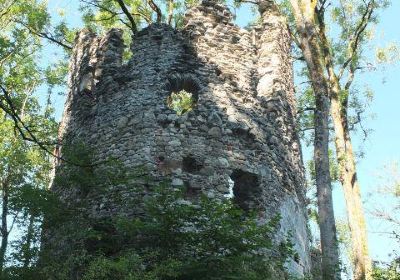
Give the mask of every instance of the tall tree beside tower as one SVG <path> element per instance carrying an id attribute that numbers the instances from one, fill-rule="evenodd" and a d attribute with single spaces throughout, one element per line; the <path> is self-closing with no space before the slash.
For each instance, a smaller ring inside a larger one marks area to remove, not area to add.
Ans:
<path id="1" fill-rule="evenodd" d="M 315 126 L 316 138 L 315 153 L 318 153 L 318 134 L 317 129 L 320 116 L 325 117 L 330 113 L 335 133 L 334 138 L 339 175 L 339 179 L 343 187 L 346 203 L 349 227 L 351 231 L 352 248 L 353 252 L 354 280 L 370 279 L 371 263 L 368 253 L 366 226 L 361 197 L 359 183 L 357 177 L 355 155 L 353 150 L 350 132 L 353 122 L 350 115 L 351 106 L 350 102 L 355 76 L 359 71 L 367 67 L 364 55 L 364 49 L 369 40 L 368 33 L 368 28 L 377 21 L 376 10 L 387 7 L 389 1 L 373 0 L 330 1 L 324 0 L 311 1 L 307 0 L 290 0 L 291 15 L 294 20 L 291 29 L 294 41 L 300 50 L 307 67 L 316 102 L 315 117 Z M 332 24 L 331 28 L 338 28 L 338 37 L 332 37 L 327 28 L 327 24 Z M 333 21 L 329 21 L 326 16 L 328 9 L 331 13 Z M 326 149 L 322 155 L 328 161 L 329 155 Z M 327 122 L 323 129 L 328 130 Z"/>

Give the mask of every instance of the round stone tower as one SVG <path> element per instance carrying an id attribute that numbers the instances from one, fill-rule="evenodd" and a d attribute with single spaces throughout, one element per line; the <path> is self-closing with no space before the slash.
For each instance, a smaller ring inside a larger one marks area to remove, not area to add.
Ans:
<path id="1" fill-rule="evenodd" d="M 189 196 L 204 193 L 209 196 L 232 198 L 242 209 L 259 209 L 261 220 L 266 220 L 278 213 L 282 216 L 278 235 L 283 236 L 290 231 L 300 258 L 288 266 L 299 274 L 310 271 L 303 167 L 299 142 L 295 129 L 295 106 L 289 36 L 284 19 L 273 5 L 262 7 L 262 23 L 249 31 L 232 24 L 232 15 L 226 7 L 211 1 L 205 1 L 187 12 L 183 30 L 176 30 L 166 25 L 152 24 L 135 35 L 131 48 L 133 56 L 126 64 L 122 63 L 123 44 L 120 31 L 112 29 L 102 39 L 85 30 L 78 33 L 70 64 L 69 90 L 60 130 L 60 145 L 57 152 L 61 158 L 66 145 L 79 140 L 92 149 L 95 163 L 110 158 L 116 158 L 126 169 L 142 166 L 154 181 L 170 180 L 173 186 L 185 186 Z M 105 217 L 128 211 L 121 200 L 112 200 L 112 193 L 122 192 L 127 199 L 132 194 L 126 187 L 118 185 L 104 193 L 89 193 L 88 215 Z M 168 104 L 172 94 L 183 90 L 192 95 L 193 109 L 182 115 L 177 114 Z M 54 183 L 52 188 L 65 201 L 77 199 L 79 195 Z M 56 163 L 55 174 L 61 173 L 66 163 L 61 160 Z"/>

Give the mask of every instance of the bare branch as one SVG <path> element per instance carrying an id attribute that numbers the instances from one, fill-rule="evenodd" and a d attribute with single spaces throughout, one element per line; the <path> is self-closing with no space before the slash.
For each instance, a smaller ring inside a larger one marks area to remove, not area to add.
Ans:
<path id="1" fill-rule="evenodd" d="M 59 45 L 64 48 L 68 50 L 72 50 L 72 46 L 68 45 L 48 34 L 44 32 L 40 32 L 35 30 L 32 28 L 27 24 L 21 21 L 17 20 L 14 21 L 24 26 L 27 30 L 33 34 L 45 39 L 46 39 L 54 43 Z"/>
<path id="2" fill-rule="evenodd" d="M 304 56 L 300 56 L 296 57 L 292 56 L 292 59 L 298 61 L 305 61 L 305 57 Z"/>
<path id="3" fill-rule="evenodd" d="M 365 111 L 358 111 L 357 113 L 356 120 L 353 122 L 349 123 L 349 130 L 353 130 L 358 123 L 364 135 L 363 140 L 366 140 L 368 136 L 368 130 L 364 128 L 364 127 L 361 116 L 364 112 Z"/>
<path id="4" fill-rule="evenodd" d="M 10 10 L 10 9 L 15 2 L 13 1 L 10 2 L 10 3 L 3 11 L 0 15 L 0 20 L 3 16 L 7 15 Z"/>
<path id="5" fill-rule="evenodd" d="M 315 111 L 316 108 L 314 107 L 304 107 L 306 108 L 302 108 L 302 109 L 297 111 L 297 114 L 301 114 L 307 111 Z"/>
<path id="6" fill-rule="evenodd" d="M 261 3 L 258 1 L 246 0 L 242 0 L 238 2 L 243 3 L 248 3 L 258 5 Z"/>
<path id="7" fill-rule="evenodd" d="M 0 67 L 2 67 L 5 61 L 14 54 L 14 50 L 11 51 L 6 54 L 5 55 L 0 61 Z"/>
<path id="8" fill-rule="evenodd" d="M 98 20 L 93 20 L 96 21 L 101 21 L 113 19 L 115 16 L 124 15 L 126 14 L 123 12 L 118 12 L 111 10 L 108 8 L 96 2 L 84 0 L 81 0 L 82 2 L 95 7 L 103 11 L 104 11 L 108 12 L 111 16 L 109 18 Z M 147 15 L 140 11 L 136 11 L 138 12 L 131 12 L 130 14 L 133 16 L 139 16 L 143 18 L 144 18 L 145 21 L 150 24 L 152 22 L 151 18 Z M 121 23 L 125 25 L 130 29 L 132 29 L 131 25 L 130 25 L 126 22 L 120 18 L 117 19 L 121 22 Z"/>
<path id="9" fill-rule="evenodd" d="M 0 86 L 1 90 L 2 90 L 4 95 L 4 99 L 6 102 L 9 108 L 6 107 L 1 101 L 0 104 L 0 108 L 2 109 L 12 118 L 16 128 L 23 139 L 27 141 L 33 142 L 36 144 L 43 150 L 49 154 L 55 156 L 53 157 L 58 157 L 52 153 L 48 148 L 45 143 L 39 141 L 29 128 L 23 121 L 18 114 L 16 109 L 7 90 L 1 85 Z"/>
<path id="10" fill-rule="evenodd" d="M 162 19 L 162 14 L 161 9 L 157 6 L 153 0 L 148 0 L 148 3 L 152 10 L 156 13 L 157 17 L 157 23 L 161 23 Z M 117 0 L 119 1 L 121 0 Z"/>
<path id="11" fill-rule="evenodd" d="M 174 6 L 174 0 L 169 0 L 168 3 L 168 15 L 167 24 L 170 25 L 171 25 L 172 20 L 173 16 Z"/>
<path id="12" fill-rule="evenodd" d="M 105 163 L 110 160 L 101 161 L 94 164 L 80 164 L 72 162 L 66 159 L 65 158 L 54 153 L 46 146 L 51 145 L 62 145 L 59 143 L 48 143 L 42 142 L 36 137 L 34 133 L 25 123 L 18 114 L 16 109 L 14 106 L 13 102 L 9 93 L 1 84 L 0 88 L 3 93 L 4 98 L 0 98 L 0 109 L 4 110 L 5 113 L 11 117 L 14 123 L 14 126 L 20 135 L 23 140 L 34 143 L 42 150 L 51 156 L 55 158 L 60 161 L 76 166 L 81 167 L 91 167 L 100 165 Z M 3 99 L 7 103 L 3 105 Z"/>
<path id="13" fill-rule="evenodd" d="M 132 15 L 128 10 L 123 0 L 115 0 L 119 5 L 123 12 L 125 14 L 129 21 L 131 25 L 130 28 L 132 30 L 133 34 L 136 34 L 137 32 L 137 26 L 135 21 Z"/>
<path id="14" fill-rule="evenodd" d="M 7 231 L 8 233 L 6 234 L 10 234 L 13 228 L 19 213 L 17 212 L 14 216 L 9 230 Z"/>
<path id="15" fill-rule="evenodd" d="M 354 66 L 350 67 L 349 71 L 349 75 L 346 83 L 345 84 L 344 88 L 345 90 L 349 90 L 351 85 L 352 84 L 354 80 L 355 74 L 356 71 L 362 69 L 362 67 L 352 67 Z"/>
<path id="16" fill-rule="evenodd" d="M 312 126 L 313 127 L 306 127 L 302 129 L 297 130 L 300 132 L 304 132 L 316 129 Z"/>
<path id="17" fill-rule="evenodd" d="M 137 11 L 134 13 L 131 14 L 135 16 L 139 16 L 141 17 L 149 24 L 153 23 L 153 19 L 152 21 L 151 16 L 146 15 L 145 12 L 139 10 L 142 7 L 139 7 L 138 10 L 139 11 Z"/>

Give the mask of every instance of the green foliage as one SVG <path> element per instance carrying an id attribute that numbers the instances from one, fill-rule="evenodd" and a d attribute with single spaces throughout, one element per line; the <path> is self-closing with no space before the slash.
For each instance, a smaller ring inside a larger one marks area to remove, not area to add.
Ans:
<path id="1" fill-rule="evenodd" d="M 62 188 L 75 188 L 80 191 L 83 195 L 87 195 L 90 192 L 103 190 L 109 187 L 128 183 L 128 179 L 135 176 L 130 173 L 135 173 L 139 172 L 139 167 L 129 173 L 127 171 L 118 160 L 111 159 L 93 164 L 94 158 L 95 150 L 87 147 L 82 142 L 76 141 L 76 143 L 67 144 L 63 146 L 62 152 L 63 156 L 64 164 L 54 179 L 54 184 Z"/>
<path id="2" fill-rule="evenodd" d="M 1 13 L 0 22 L 0 60 L 1 64 L 0 71 L 0 83 L 15 94 L 24 96 L 46 82 L 48 82 L 53 85 L 63 85 L 65 82 L 65 66 L 63 66 L 64 70 L 60 73 L 59 67 L 55 67 L 44 69 L 39 64 L 41 52 L 43 48 L 43 35 L 68 44 L 67 38 L 71 39 L 72 32 L 62 23 L 54 28 L 51 27 L 50 16 L 47 11 L 47 4 L 43 1 L 11 1 L 7 0 L 0 3 L 0 10 L 5 12 Z M 53 77 L 58 75 L 58 79 L 45 79 L 54 68 L 55 73 L 51 74 Z M 53 35 L 50 31 L 51 28 L 55 30 Z"/>
<path id="3" fill-rule="evenodd" d="M 391 162 L 384 165 L 378 175 L 378 184 L 371 195 L 370 199 L 373 199 L 373 204 L 374 206 L 371 213 L 374 218 L 379 220 L 381 225 L 385 232 L 383 236 L 392 239 L 393 245 L 393 250 L 389 255 L 390 261 L 386 262 L 375 262 L 373 269 L 373 279 L 381 280 L 385 279 L 392 280 L 400 280 L 400 253 L 399 249 L 400 241 L 400 215 L 399 206 L 400 172 L 400 167 L 399 162 Z"/>
<path id="4" fill-rule="evenodd" d="M 3 216 L 2 239 L 7 242 L 2 243 L 0 260 L 3 272 L 1 277 L 10 277 L 14 279 L 34 279 L 34 271 L 27 268 L 38 259 L 40 236 L 40 230 L 44 214 L 53 210 L 53 197 L 45 190 L 48 186 L 52 158 L 33 142 L 23 141 L 21 134 L 29 137 L 28 128 L 36 137 L 50 151 L 56 138 L 57 123 L 52 115 L 53 109 L 50 102 L 43 108 L 40 103 L 41 98 L 37 93 L 39 88 L 43 89 L 48 88 L 50 93 L 53 87 L 65 84 L 66 67 L 65 62 L 47 66 L 40 63 L 43 49 L 43 36 L 49 36 L 60 40 L 62 33 L 61 29 L 57 34 L 51 34 L 50 16 L 47 11 L 47 5 L 45 1 L 14 1 L 6 0 L 0 2 L 0 85 L 7 90 L 8 96 L 0 91 L 0 170 L 0 186 L 3 192 L 1 203 Z M 18 129 L 14 119 L 17 115 L 19 119 Z M 24 272 L 18 269 L 25 266 Z M 8 241 L 5 233 L 10 236 Z"/>
<path id="5" fill-rule="evenodd" d="M 89 0 L 87 1 L 83 1 L 81 7 L 84 17 L 84 22 L 90 27 L 100 30 L 105 30 L 114 27 L 119 27 L 125 29 L 130 29 L 129 22 L 125 14 L 121 12 L 121 8 L 117 1 L 105 0 L 97 1 Z M 170 14 L 172 11 L 172 20 L 170 24 L 175 27 L 180 27 L 182 24 L 182 16 L 187 9 L 199 3 L 198 0 L 163 1 L 162 1 L 156 0 L 152 2 L 159 8 L 162 15 L 162 23 L 168 23 Z M 142 28 L 149 24 L 157 21 L 157 15 L 155 10 L 151 8 L 148 1 L 140 0 L 123 0 L 124 3 L 127 9 L 133 17 L 137 26 Z"/>
<path id="6" fill-rule="evenodd" d="M 194 98 L 193 98 L 192 94 L 184 90 L 182 90 L 178 92 L 172 92 L 170 96 L 167 99 L 167 103 L 168 107 L 174 110 L 179 116 L 190 111 L 194 108 L 195 104 Z"/>
<path id="7" fill-rule="evenodd" d="M 391 262 L 380 266 L 376 265 L 374 266 L 372 276 L 374 280 L 400 280 L 400 259 L 396 259 Z"/>
<path id="8" fill-rule="evenodd" d="M 383 47 L 377 47 L 375 52 L 376 58 L 377 63 L 391 64 L 398 63 L 400 60 L 400 50 L 398 45 L 392 42 Z"/>
<path id="9" fill-rule="evenodd" d="M 39 246 L 40 234 L 40 227 L 44 214 L 52 210 L 53 198 L 46 189 L 49 183 L 50 163 L 48 155 L 42 150 L 31 143 L 23 141 L 16 132 L 14 128 L 14 122 L 6 117 L 4 113 L 0 111 L 1 120 L 0 125 L 0 186 L 3 192 L 2 200 L 0 202 L 2 206 L 2 213 L 13 223 L 6 226 L 8 232 L 12 234 L 18 233 L 18 238 L 11 240 L 10 244 L 3 244 L 2 247 L 7 254 L 4 261 L 7 261 L 7 256 L 13 265 L 5 270 L 11 272 L 24 263 L 29 263 L 37 259 Z M 43 129 L 46 129 L 46 123 L 41 122 L 42 116 L 38 115 L 36 111 L 30 109 L 28 104 L 25 110 L 27 123 L 43 123 Z M 50 120 L 46 120 L 50 127 L 54 127 Z M 47 129 L 48 133 L 51 138 L 51 130 Z"/>
<path id="10" fill-rule="evenodd" d="M 100 280 L 117 279 L 142 280 L 140 279 L 148 280 L 157 278 L 152 277 L 151 273 L 146 273 L 143 268 L 143 262 L 137 254 L 129 252 L 119 257 L 112 259 L 101 256 L 96 258 L 90 263 L 84 276 L 83 275 L 83 280 L 89 280 L 96 279 Z"/>
<path id="11" fill-rule="evenodd" d="M 256 213 L 246 213 L 228 200 L 213 199 L 203 196 L 195 201 L 186 200 L 184 189 L 175 189 L 168 183 L 163 183 L 151 189 L 151 194 L 142 201 L 139 197 L 130 203 L 133 210 L 139 208 L 143 214 L 132 218 L 122 215 L 109 218 L 93 219 L 87 224 L 88 218 L 84 216 L 85 225 L 81 223 L 79 213 L 73 216 L 70 230 L 66 230 L 63 234 L 71 234 L 68 238 L 82 241 L 71 253 L 61 266 L 57 260 L 48 260 L 43 270 L 43 278 L 68 279 L 72 273 L 76 273 L 86 280 L 97 279 L 237 279 L 268 279 L 283 272 L 286 259 L 295 255 L 290 242 L 282 242 L 280 246 L 274 245 L 272 239 L 279 222 L 279 217 L 272 218 L 270 222 L 262 225 L 257 223 Z M 93 182 L 100 184 L 103 191 L 108 190 L 103 186 L 115 185 L 112 172 L 105 176 L 98 173 L 88 173 L 84 166 L 75 166 L 74 175 L 80 172 L 85 176 L 93 178 L 82 181 L 82 175 L 76 177 L 81 184 L 89 184 L 89 189 L 93 187 Z M 138 193 L 146 192 L 141 185 L 134 184 L 128 187 Z M 67 177 L 71 187 L 75 186 L 75 180 Z M 124 183 L 128 182 L 132 176 L 126 175 Z M 92 177 L 101 176 L 101 180 Z"/>
<path id="12" fill-rule="evenodd" d="M 398 45 L 390 43 L 383 47 L 370 46 L 374 36 L 374 29 L 379 19 L 379 12 L 390 5 L 390 1 L 386 0 L 367 1 L 361 0 L 347 0 L 345 1 L 336 1 L 315 10 L 314 18 L 316 31 L 324 34 L 327 39 L 325 46 L 321 37 L 320 47 L 332 57 L 332 70 L 338 79 L 341 88 L 339 96 L 342 107 L 342 113 L 350 131 L 361 131 L 364 139 L 368 136 L 370 130 L 363 125 L 372 95 L 368 87 L 360 83 L 357 77 L 360 71 L 376 71 L 379 64 L 390 64 L 398 61 L 399 57 Z M 294 56 L 299 57 L 297 64 L 297 74 L 299 98 L 298 107 L 298 127 L 302 138 L 309 146 L 313 141 L 313 111 L 306 108 L 315 108 L 315 103 L 312 97 L 313 93 L 310 84 L 311 77 L 305 67 L 305 60 L 298 45 L 293 50 Z M 286 17 L 293 34 L 300 34 L 295 29 L 295 16 L 289 0 L 282 0 L 278 2 L 283 13 Z M 322 55 L 314 59 L 327 64 L 326 55 Z M 368 49 L 376 49 L 376 58 L 372 57 Z M 322 73 L 326 78 L 328 73 Z M 299 43 L 299 38 L 294 41 Z"/>
<path id="13" fill-rule="evenodd" d="M 297 127 L 298 133 L 302 140 L 304 140 L 307 146 L 311 145 L 313 141 L 313 131 L 311 131 L 311 137 L 307 137 L 308 133 L 307 132 L 314 128 L 314 115 L 315 101 L 314 94 L 311 88 L 308 88 L 303 91 L 301 95 L 297 97 L 297 108 L 298 112 L 297 117 L 298 118 Z"/>
<path id="14" fill-rule="evenodd" d="M 119 279 L 193 279 L 268 279 L 273 276 L 274 270 L 283 270 L 283 264 L 291 252 L 291 244 L 282 244 L 274 258 L 264 256 L 265 252 L 273 249 L 272 237 L 280 218 L 275 218 L 265 225 L 258 225 L 253 214 L 246 216 L 244 212 L 230 202 L 202 197 L 199 202 L 191 202 L 184 199 L 182 190 L 174 190 L 167 184 L 163 184 L 156 190 L 155 195 L 150 197 L 145 201 L 144 208 L 145 216 L 141 218 L 131 219 L 120 217 L 106 227 L 115 226 L 115 234 L 121 238 L 121 251 L 110 258 L 105 257 L 111 248 L 100 246 L 97 257 L 90 262 L 83 279 L 113 279 L 114 275 L 119 275 Z M 98 240 L 105 238 L 100 230 Z"/>

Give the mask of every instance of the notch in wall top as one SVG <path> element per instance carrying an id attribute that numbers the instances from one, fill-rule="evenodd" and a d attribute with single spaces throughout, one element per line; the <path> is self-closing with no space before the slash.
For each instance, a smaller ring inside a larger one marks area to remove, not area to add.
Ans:
<path id="1" fill-rule="evenodd" d="M 102 37 L 100 39 L 99 46 L 98 55 L 102 64 L 113 65 L 117 65 L 117 66 L 121 65 L 123 52 L 125 46 L 122 37 L 123 33 L 122 29 L 112 28 Z"/>
<path id="2" fill-rule="evenodd" d="M 71 60 L 69 72 L 70 72 L 69 83 L 74 92 L 93 95 L 97 84 L 101 81 L 103 76 L 108 75 L 116 69 L 121 66 L 124 47 L 122 36 L 122 30 L 114 28 L 109 30 L 104 36 L 98 36 L 93 32 L 86 28 L 77 33 L 73 54 L 74 59 Z"/>
<path id="3" fill-rule="evenodd" d="M 107 56 L 107 52 L 112 51 L 117 53 L 122 52 L 124 47 L 124 43 L 122 38 L 123 32 L 121 29 L 113 28 L 108 31 L 102 36 L 97 35 L 88 28 L 85 28 L 76 33 L 74 48 L 76 52 L 82 51 L 83 52 L 88 52 L 91 57 L 104 55 Z"/>
<path id="4" fill-rule="evenodd" d="M 83 29 L 77 32 L 75 37 L 74 44 L 75 48 L 79 48 L 80 46 L 84 44 L 88 44 L 92 42 L 92 40 L 96 38 L 96 34 L 89 29 L 87 28 L 83 28 Z"/>
<path id="5" fill-rule="evenodd" d="M 194 7 L 188 11 L 185 15 L 185 23 L 186 27 L 193 26 L 196 22 L 199 24 L 203 23 L 203 20 L 199 19 L 199 15 L 208 18 L 217 23 L 220 22 L 225 24 L 229 23 L 233 24 L 232 21 L 234 17 L 232 13 L 226 5 L 221 4 L 217 1 L 213 0 L 203 0 L 200 5 Z"/>

